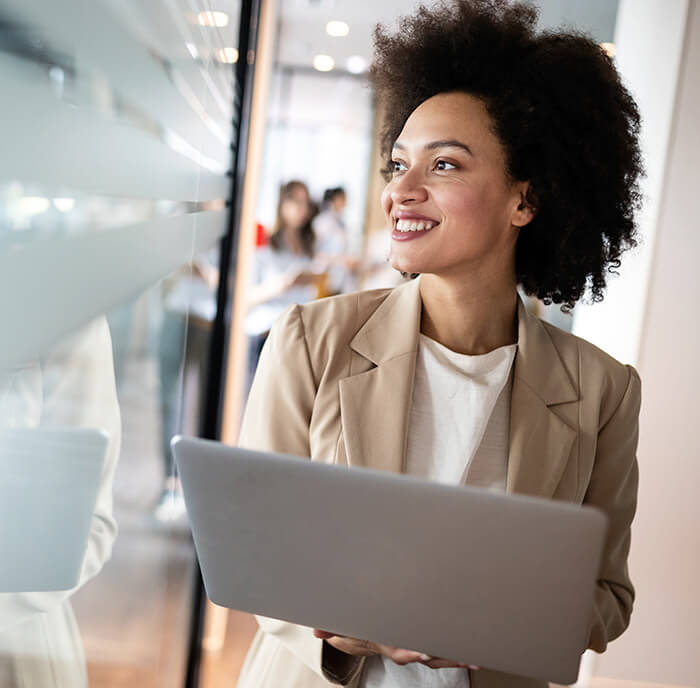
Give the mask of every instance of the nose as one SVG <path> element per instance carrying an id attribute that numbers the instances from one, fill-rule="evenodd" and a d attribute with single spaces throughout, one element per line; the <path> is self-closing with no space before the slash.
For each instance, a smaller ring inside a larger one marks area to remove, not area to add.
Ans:
<path id="1" fill-rule="evenodd" d="M 390 196 L 393 204 L 402 205 L 424 202 L 427 198 L 427 191 L 420 173 L 414 167 L 414 170 L 409 170 L 391 180 L 391 187 Z"/>

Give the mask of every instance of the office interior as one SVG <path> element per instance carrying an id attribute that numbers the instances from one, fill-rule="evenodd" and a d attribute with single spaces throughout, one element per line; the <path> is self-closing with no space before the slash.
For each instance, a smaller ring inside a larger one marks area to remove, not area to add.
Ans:
<path id="1" fill-rule="evenodd" d="M 293 179 L 301 181 L 322 212 L 324 192 L 343 188 L 344 282 L 330 284 L 326 274 L 313 284 L 317 298 L 343 290 L 396 286 L 401 278 L 387 265 L 388 235 L 379 199 L 383 183 L 376 137 L 381 115 L 366 84 L 375 23 L 389 24 L 418 6 L 413 0 L 93 0 L 0 0 L 1 121 L 0 140 L 0 273 L 4 334 L 0 348 L 0 435 L 6 434 L 0 493 L 0 530 L 4 542 L 53 542 L 0 579 L 0 685 L 166 688 L 233 688 L 257 625 L 252 615 L 216 606 L 206 598 L 168 440 L 175 434 L 195 435 L 235 444 L 250 377 L 251 339 L 249 299 L 256 257 L 274 231 L 280 187 Z M 640 244 L 611 281 L 603 304 L 580 304 L 569 314 L 530 299 L 528 305 L 543 318 L 584 338 L 639 370 L 644 385 L 639 444 L 640 487 L 629 562 L 638 595 L 630 627 L 602 656 L 588 650 L 582 657 L 578 688 L 688 688 L 700 685 L 700 509 L 696 394 L 700 381 L 698 308 L 700 239 L 695 222 L 700 173 L 700 7 L 697 0 L 538 0 L 541 28 L 568 25 L 591 34 L 611 56 L 640 107 L 646 168 Z M 46 464 L 17 463 L 25 428 L 75 429 Z M 73 563 L 70 591 L 34 592 L 56 586 L 53 562 L 65 559 L 73 523 L 82 525 L 89 556 Z M 71 506 L 55 500 L 54 468 L 65 460 L 77 488 Z M 99 475 L 83 471 L 70 442 L 91 441 L 104 469 Z M 40 668 L 45 643 L 53 655 L 51 671 Z M 103 428 L 106 439 L 79 434 L 85 428 Z M 28 590 L 22 579 L 31 572 L 40 582 Z"/>

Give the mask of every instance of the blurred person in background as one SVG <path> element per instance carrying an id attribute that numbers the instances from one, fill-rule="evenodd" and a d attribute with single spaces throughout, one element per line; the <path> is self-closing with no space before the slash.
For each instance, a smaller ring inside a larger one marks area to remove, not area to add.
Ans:
<path id="1" fill-rule="evenodd" d="M 275 224 L 267 245 L 256 248 L 253 258 L 251 285 L 248 290 L 248 312 L 244 322 L 244 329 L 249 338 L 249 355 L 248 360 L 249 382 L 252 378 L 262 347 L 273 323 L 290 304 L 302 304 L 325 294 L 327 290 L 325 269 L 314 262 L 316 251 L 316 241 L 312 222 L 318 211 L 304 182 L 292 179 L 280 188 Z"/>
<path id="2" fill-rule="evenodd" d="M 348 242 L 347 233 L 343 217 L 343 211 L 347 203 L 347 196 L 343 186 L 326 189 L 323 196 L 322 212 L 313 220 L 313 228 L 316 239 L 316 251 L 319 258 L 325 259 L 329 267 L 329 291 L 334 294 L 353 291 L 356 287 L 356 272 L 359 261 L 348 253 Z"/>
<path id="3" fill-rule="evenodd" d="M 216 315 L 216 293 L 219 277 L 219 248 L 215 247 L 199 256 L 163 282 L 163 311 L 158 340 L 158 356 L 160 387 L 161 437 L 161 454 L 163 459 L 164 483 L 153 514 L 158 521 L 165 523 L 180 519 L 186 513 L 185 504 L 170 445 L 173 436 L 181 432 L 198 434 L 207 380 L 207 364 L 211 328 Z M 188 378 L 196 377 L 196 399 L 187 407 L 193 410 L 191 417 L 185 417 L 185 405 L 183 401 Z"/>
<path id="4" fill-rule="evenodd" d="M 390 264 L 409 279 L 397 288 L 358 292 L 287 309 L 272 329 L 261 356 L 240 430 L 240 447 L 290 454 L 321 462 L 406 473 L 427 480 L 555 499 L 600 509 L 609 521 L 584 648 L 601 652 L 628 627 L 635 595 L 627 564 L 638 486 L 637 445 L 641 391 L 639 374 L 586 341 L 537 318 L 527 310 L 517 290 L 570 310 L 583 296 L 602 301 L 609 274 L 620 266 L 623 253 L 637 244 L 636 212 L 641 208 L 640 179 L 644 173 L 639 138 L 640 112 L 611 60 L 594 39 L 570 29 L 537 32 L 538 9 L 533 3 L 502 0 L 451 0 L 403 18 L 396 34 L 378 26 L 370 78 L 385 114 L 380 142 L 386 180 L 381 202 L 391 234 Z M 258 616 L 260 629 L 249 651 L 238 684 L 239 688 L 321 688 L 335 683 L 358 688 L 547 688 L 547 682 L 423 654 L 420 648 L 406 649 Z M 356 576 L 372 582 L 364 594 L 401 603 L 396 594 L 403 572 L 388 580 L 373 580 L 365 560 L 357 559 Z M 342 541 L 317 544 L 329 561 Z M 429 588 L 412 593 L 431 596 Z M 420 550 L 404 556 L 426 556 Z"/>

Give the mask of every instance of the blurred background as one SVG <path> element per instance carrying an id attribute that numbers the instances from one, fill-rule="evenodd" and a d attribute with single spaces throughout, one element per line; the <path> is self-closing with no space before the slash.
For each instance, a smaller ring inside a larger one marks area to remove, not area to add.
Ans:
<path id="1" fill-rule="evenodd" d="M 235 443 L 247 390 L 269 327 L 286 305 L 353 290 L 397 285 L 401 278 L 387 264 L 389 237 L 378 200 L 383 186 L 375 139 L 380 117 L 365 81 L 375 24 L 393 25 L 419 3 L 407 0 L 0 0 L 0 295 L 3 330 L 0 347 L 0 515 L 0 687 L 233 687 L 256 626 L 252 616 L 216 607 L 205 598 L 168 440 L 178 432 Z M 639 453 L 641 479 L 630 566 L 638 597 L 630 629 L 601 656 L 586 652 L 578 685 L 598 688 L 700 686 L 700 506 L 696 394 L 700 386 L 698 306 L 700 241 L 694 204 L 700 188 L 700 9 L 696 0 L 539 0 L 541 28 L 565 25 L 590 33 L 612 57 L 643 113 L 642 143 L 647 167 L 641 246 L 625 260 L 602 305 L 577 307 L 568 315 L 530 299 L 529 307 L 551 322 L 591 340 L 617 358 L 638 368 L 644 384 Z M 87 555 L 69 555 L 73 544 L 87 541 Z M 40 445 L 39 462 L 24 460 Z"/>

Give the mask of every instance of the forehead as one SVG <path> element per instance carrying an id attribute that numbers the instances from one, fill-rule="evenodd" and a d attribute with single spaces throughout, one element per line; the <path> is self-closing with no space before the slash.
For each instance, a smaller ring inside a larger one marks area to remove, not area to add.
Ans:
<path id="1" fill-rule="evenodd" d="M 499 144 L 491 130 L 491 119 L 482 101 L 468 93 L 444 93 L 432 97 L 419 105 L 409 116 L 397 140 L 401 144 L 407 147 L 420 147 L 432 141 L 454 139 L 464 142 L 473 150 Z"/>
<path id="2" fill-rule="evenodd" d="M 307 193 L 303 187 L 295 187 L 289 191 L 286 197 L 288 199 L 300 199 L 305 200 L 307 197 Z"/>

